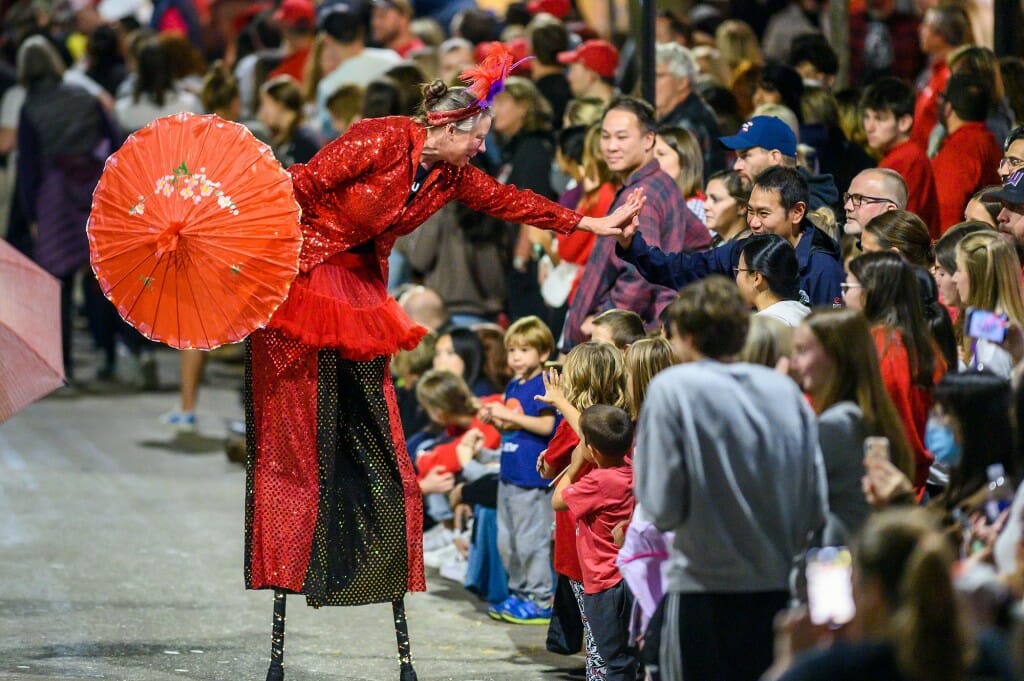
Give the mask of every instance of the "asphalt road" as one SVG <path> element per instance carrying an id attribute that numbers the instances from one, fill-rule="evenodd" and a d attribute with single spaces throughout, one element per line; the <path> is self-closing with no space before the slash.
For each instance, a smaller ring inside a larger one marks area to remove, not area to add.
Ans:
<path id="1" fill-rule="evenodd" d="M 223 448 L 227 419 L 241 417 L 238 390 L 240 366 L 213 361 L 201 394 L 198 434 L 181 435 L 162 429 L 157 417 L 176 405 L 176 356 L 167 351 L 159 353 L 162 380 L 173 385 L 161 392 L 137 393 L 109 385 L 46 398 L 0 426 L 0 680 L 110 679 L 131 681 L 202 680 L 219 681 L 264 680 L 268 658 L 272 607 L 272 592 L 246 592 L 242 579 L 244 470 L 226 459 Z M 428 592 L 407 597 L 414 662 L 421 680 L 581 679 L 582 657 L 560 657 L 544 651 L 545 627 L 525 627 L 491 622 L 476 597 L 428 569 Z M 288 681 L 398 679 L 398 668 L 389 605 L 313 610 L 298 596 L 288 602 L 285 666 Z M 93 375 L 86 366 L 79 375 Z"/>

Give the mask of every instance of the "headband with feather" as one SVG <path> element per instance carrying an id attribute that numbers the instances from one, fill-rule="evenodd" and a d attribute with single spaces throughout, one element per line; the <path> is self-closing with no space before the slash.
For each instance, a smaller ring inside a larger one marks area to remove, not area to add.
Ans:
<path id="1" fill-rule="evenodd" d="M 438 127 L 466 119 L 484 110 L 492 104 L 495 98 L 504 88 L 505 81 L 512 71 L 533 57 L 527 57 L 515 62 L 513 56 L 504 45 L 498 45 L 480 64 L 465 70 L 459 75 L 462 80 L 471 83 L 465 90 L 476 99 L 468 106 L 453 110 L 429 112 L 425 115 L 429 126 Z"/>

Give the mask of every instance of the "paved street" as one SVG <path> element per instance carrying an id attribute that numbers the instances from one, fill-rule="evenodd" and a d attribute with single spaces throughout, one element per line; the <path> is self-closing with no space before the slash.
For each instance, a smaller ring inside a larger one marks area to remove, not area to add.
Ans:
<path id="1" fill-rule="evenodd" d="M 47 398 L 0 426 L 0 680 L 101 679 L 160 681 L 175 679 L 261 681 L 265 677 L 270 635 L 272 593 L 245 591 L 242 580 L 244 470 L 226 459 L 223 447 L 227 419 L 241 417 L 238 393 L 241 371 L 237 364 L 211 363 L 200 399 L 199 434 L 180 436 L 159 427 L 157 417 L 177 404 L 175 387 L 156 393 L 135 393 L 110 387 Z M 516 627 L 489 621 L 480 602 L 460 587 L 428 571 L 429 592 L 407 598 L 414 658 L 420 679 L 567 679 L 583 660 L 552 655 L 544 650 L 545 627 Z M 297 596 L 288 601 L 285 667 L 288 681 L 398 679 L 390 606 L 312 610 Z M 169 351 L 159 353 L 162 381 L 176 384 L 177 357 Z M 94 370 L 83 366 L 80 376 L 91 377 Z"/>

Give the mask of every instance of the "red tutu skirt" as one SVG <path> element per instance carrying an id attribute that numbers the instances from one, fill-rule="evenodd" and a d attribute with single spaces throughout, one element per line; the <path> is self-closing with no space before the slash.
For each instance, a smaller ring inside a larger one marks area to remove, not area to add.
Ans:
<path id="1" fill-rule="evenodd" d="M 399 351 L 415 348 L 428 330 L 413 322 L 386 290 L 386 282 L 374 253 L 343 252 L 316 266 L 308 273 L 300 274 L 293 283 L 287 298 L 271 319 L 268 328 L 277 329 L 307 345 L 323 348 L 330 347 L 338 349 L 344 358 L 357 361 L 370 360 L 381 355 L 392 355 Z"/>

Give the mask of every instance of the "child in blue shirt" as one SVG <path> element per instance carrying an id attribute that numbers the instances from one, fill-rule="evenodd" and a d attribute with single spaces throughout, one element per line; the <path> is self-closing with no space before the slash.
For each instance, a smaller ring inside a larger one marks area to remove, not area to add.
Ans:
<path id="1" fill-rule="evenodd" d="M 487 404 L 481 411 L 481 420 L 493 423 L 504 431 L 501 454 L 501 467 L 497 506 L 498 524 L 498 549 L 509 576 L 509 598 L 487 610 L 492 618 L 520 624 L 546 624 L 550 619 L 550 602 L 552 594 L 551 533 L 553 518 L 548 482 L 536 470 L 537 457 L 547 446 L 557 424 L 555 410 L 534 398 L 545 393 L 541 367 L 554 349 L 554 340 L 549 328 L 536 316 L 521 318 L 509 328 L 505 336 L 508 364 L 514 375 L 505 392 L 505 404 Z"/>

